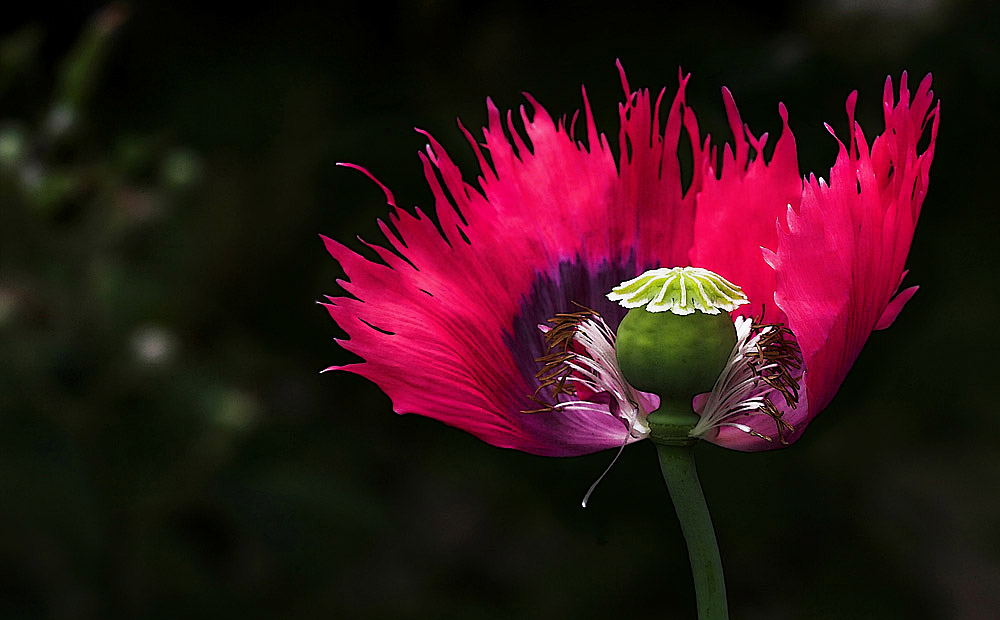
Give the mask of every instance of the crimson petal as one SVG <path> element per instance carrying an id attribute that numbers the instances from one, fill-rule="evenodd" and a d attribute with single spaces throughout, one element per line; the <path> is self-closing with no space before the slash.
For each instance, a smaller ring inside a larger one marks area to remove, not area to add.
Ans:
<path id="1" fill-rule="evenodd" d="M 785 314 L 802 350 L 805 364 L 810 418 L 824 408 L 833 397 L 873 329 L 887 327 L 916 290 L 910 287 L 893 299 L 904 274 L 904 265 L 927 188 L 938 128 L 940 105 L 934 105 L 930 74 L 924 79 L 911 101 L 905 72 L 901 78 L 899 103 L 894 102 L 891 78 L 887 79 L 883 101 L 886 129 L 869 147 L 860 127 L 854 120 L 855 92 L 848 98 L 847 111 L 851 129 L 847 146 L 840 142 L 839 154 L 830 174 L 830 183 L 811 175 L 805 185 L 799 209 L 790 207 L 778 229 L 777 252 L 768 256 L 776 275 L 775 301 Z M 929 143 L 921 153 L 918 144 L 929 126 Z M 796 428 L 796 436 L 804 430 L 804 424 Z"/>

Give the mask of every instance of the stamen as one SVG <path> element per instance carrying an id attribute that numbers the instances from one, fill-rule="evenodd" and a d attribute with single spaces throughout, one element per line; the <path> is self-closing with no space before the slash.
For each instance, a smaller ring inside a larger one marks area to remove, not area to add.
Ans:
<path id="1" fill-rule="evenodd" d="M 621 455 L 628 441 L 628 437 L 623 441 L 615 456 L 611 462 L 598 478 L 589 488 L 582 500 L 581 504 L 582 508 L 586 508 L 590 497 L 600 483 L 610 471 Z"/>
<path id="2" fill-rule="evenodd" d="M 789 445 L 784 435 L 785 431 L 794 432 L 794 427 L 783 419 L 784 412 L 776 408 L 769 397 L 763 397 L 763 405 L 759 410 L 759 412 L 769 416 L 775 423 L 780 442 L 784 445 Z M 795 408 L 794 404 L 791 408 Z"/>
<path id="3" fill-rule="evenodd" d="M 766 415 L 774 422 L 778 441 L 787 445 L 786 435 L 795 431 L 794 426 L 783 418 L 785 411 L 775 405 L 771 395 L 776 393 L 781 395 L 787 408 L 794 409 L 798 406 L 802 373 L 801 351 L 791 331 L 782 324 L 763 323 L 761 318 L 738 317 L 735 322 L 737 333 L 737 342 L 727 363 L 705 405 L 699 423 L 691 430 L 691 436 L 700 437 L 713 429 L 731 427 L 769 442 L 776 439 L 733 419 L 753 415 Z"/>

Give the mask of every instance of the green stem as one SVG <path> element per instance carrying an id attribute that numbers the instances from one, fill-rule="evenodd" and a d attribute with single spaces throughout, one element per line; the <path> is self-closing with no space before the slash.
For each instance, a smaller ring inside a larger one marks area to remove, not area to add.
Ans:
<path id="1" fill-rule="evenodd" d="M 670 445 L 656 442 L 656 446 L 662 473 L 674 505 L 687 545 L 695 588 L 699 620 L 728 620 L 728 609 L 722 564 L 712 522 L 696 470 L 692 445 Z"/>

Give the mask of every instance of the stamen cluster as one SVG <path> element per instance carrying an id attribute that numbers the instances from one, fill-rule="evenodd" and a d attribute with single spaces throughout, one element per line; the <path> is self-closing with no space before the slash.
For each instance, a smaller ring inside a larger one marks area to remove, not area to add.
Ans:
<path id="1" fill-rule="evenodd" d="M 782 324 L 766 324 L 752 318 L 738 317 L 735 321 L 737 341 L 730 358 L 700 413 L 700 421 L 691 431 L 692 436 L 700 437 L 712 430 L 723 427 L 731 427 L 770 442 L 776 438 L 737 420 L 748 415 L 766 415 L 773 420 L 778 441 L 787 445 L 786 434 L 794 432 L 794 426 L 782 418 L 786 410 L 776 405 L 773 398 L 780 395 L 788 409 L 795 409 L 798 404 L 803 368 L 801 351 L 791 331 Z"/>
<path id="2" fill-rule="evenodd" d="M 648 395 L 643 395 L 625 380 L 618 365 L 614 349 L 615 336 L 599 314 L 592 310 L 585 308 L 579 312 L 558 314 L 548 321 L 553 327 L 539 326 L 545 333 L 547 353 L 536 360 L 542 366 L 536 375 L 539 385 L 532 397 L 541 407 L 523 413 L 542 413 L 560 410 L 583 410 L 604 412 L 615 416 L 625 424 L 631 436 L 637 438 L 645 437 L 649 431 L 644 419 L 649 412 Z"/>

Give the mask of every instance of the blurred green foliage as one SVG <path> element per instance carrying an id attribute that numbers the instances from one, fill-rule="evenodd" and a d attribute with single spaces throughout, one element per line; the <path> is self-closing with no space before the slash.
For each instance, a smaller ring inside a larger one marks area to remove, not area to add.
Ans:
<path id="1" fill-rule="evenodd" d="M 579 83 L 586 83 L 599 127 L 615 141 L 620 84 L 612 62 L 621 57 L 633 87 L 674 88 L 677 64 L 694 73 L 688 95 L 703 128 L 721 140 L 728 130 L 717 88 L 729 85 L 754 131 L 778 131 L 777 99 L 789 106 L 803 170 L 825 171 L 837 151 L 821 122 L 843 129 L 845 95 L 859 88 L 859 120 L 871 136 L 881 129 L 880 90 L 885 74 L 934 72 L 943 117 L 931 188 L 908 266 L 922 289 L 891 330 L 875 334 L 836 400 L 792 449 L 751 456 L 700 446 L 701 474 L 719 532 L 734 618 L 973 619 L 1000 608 L 1000 475 L 991 312 L 998 212 L 991 182 L 1000 157 L 983 136 L 995 125 L 1000 14 L 991 5 L 957 1 L 751 5 L 731 3 L 634 9 L 622 6 L 547 8 L 521 2 L 477 6 L 448 0 L 305 8 L 282 4 L 232 10 L 195 3 L 17 5 L 5 10 L 0 32 L 0 618 L 486 618 L 693 617 L 693 599 L 685 551 L 649 445 L 630 447 L 583 511 L 578 500 L 612 456 L 554 460 L 498 450 L 429 420 L 394 416 L 387 398 L 360 377 L 317 372 L 351 358 L 331 341 L 340 335 L 314 300 L 337 292 L 338 269 L 315 236 L 379 239 L 375 219 L 387 211 L 380 190 L 360 175 L 333 166 L 344 159 L 366 165 L 407 205 L 431 202 L 415 153 L 424 143 L 411 126 L 429 128 L 471 176 L 474 161 L 453 123 L 457 115 L 472 129 L 485 123 L 484 96 L 513 108 L 527 89 L 557 115 L 579 108 Z"/>

